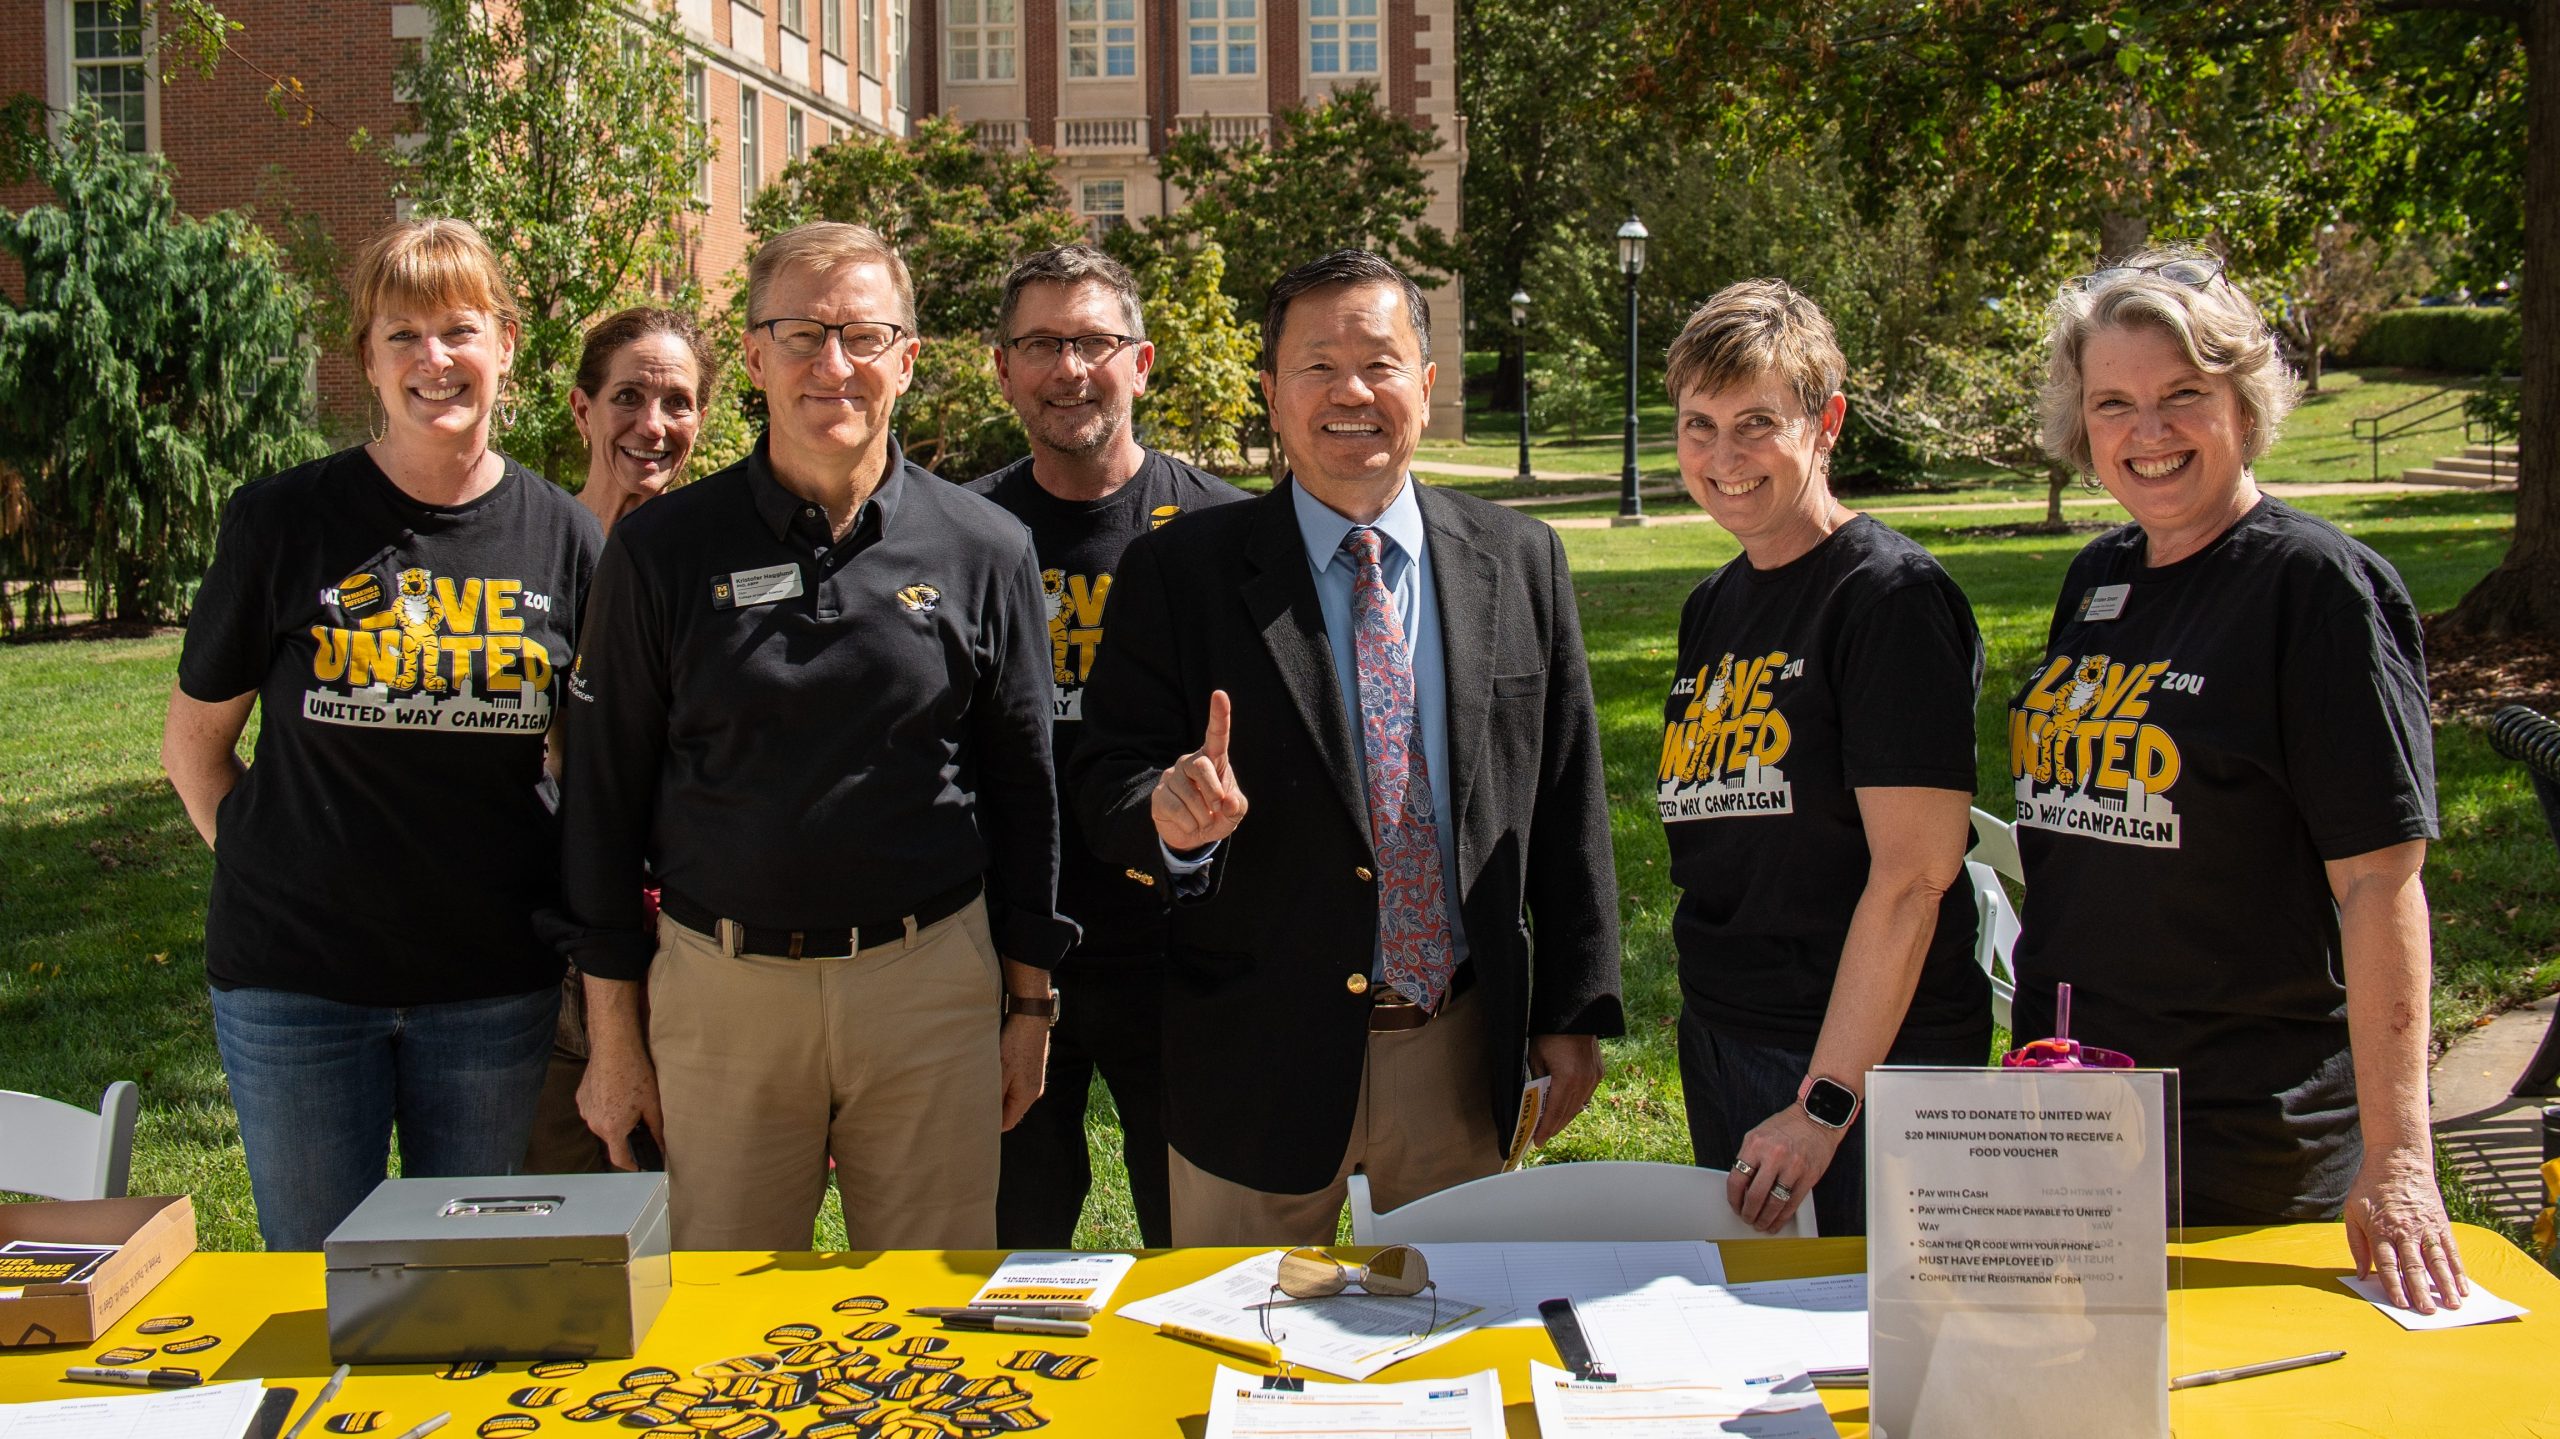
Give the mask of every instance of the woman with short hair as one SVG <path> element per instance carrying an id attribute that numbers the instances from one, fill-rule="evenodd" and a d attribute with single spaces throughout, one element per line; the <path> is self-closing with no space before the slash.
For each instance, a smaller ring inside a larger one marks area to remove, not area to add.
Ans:
<path id="1" fill-rule="evenodd" d="M 352 274 L 353 342 L 378 414 L 372 441 L 242 487 L 227 503 L 215 556 L 190 619 L 163 739 L 162 760 L 198 832 L 217 849 L 205 941 L 216 1037 L 239 1119 L 262 1236 L 270 1249 L 313 1249 L 382 1178 L 394 1129 L 408 1177 L 508 1173 L 523 1153 L 554 1020 L 560 961 L 531 920 L 556 888 L 555 828 L 536 791 L 599 540 L 595 521 L 568 496 L 489 446 L 519 331 L 515 299 L 494 255 L 467 223 L 434 219 L 390 227 L 363 247 Z M 242 767 L 235 749 L 253 707 L 265 710 L 253 764 Z"/>
<path id="2" fill-rule="evenodd" d="M 2072 984 L 2073 1036 L 2180 1072 L 2185 1224 L 2246 1224 L 2343 1218 L 2358 1270 L 2378 1270 L 2389 1297 L 2424 1312 L 2461 1299 L 2461 1269 L 2437 1191 L 2425 1102 L 2430 956 L 2420 864 L 2436 830 L 2432 743 L 2418 614 L 2394 569 L 2364 544 L 2262 492 L 2249 467 L 2271 447 L 2299 389 L 2265 320 L 2209 253 L 2150 250 L 2067 285 L 2054 300 L 2042 407 L 2047 452 L 2091 474 L 2133 519 L 2090 543 L 2072 563 L 2054 609 L 2044 656 L 2013 703 L 2011 761 L 2026 892 L 2014 1013 L 2021 1034 L 2051 1033 L 2057 984 Z"/>
<path id="3" fill-rule="evenodd" d="M 1780 280 L 1753 280 L 1726 287 L 1697 311 L 1670 348 L 1668 377 L 1682 478 L 1694 500 L 1741 543 L 1743 553 L 1698 583 L 1680 617 L 1678 673 L 1667 701 L 1656 794 L 1680 899 L 1672 921 L 1683 1000 L 1678 1031 L 1681 1073 L 1696 1163 L 1729 1169 L 1727 1198 L 1746 1221 L 1774 1233 L 1810 1199 L 1822 1234 L 1866 1232 L 1860 1112 L 1867 1070 L 1878 1063 L 1983 1064 L 1992 1028 L 1988 980 L 1974 959 L 1975 910 L 1960 877 L 1967 844 L 1982 643 L 1966 599 L 1926 550 L 1835 499 L 1827 475 L 1846 414 L 1843 356 L 1819 307 Z"/>

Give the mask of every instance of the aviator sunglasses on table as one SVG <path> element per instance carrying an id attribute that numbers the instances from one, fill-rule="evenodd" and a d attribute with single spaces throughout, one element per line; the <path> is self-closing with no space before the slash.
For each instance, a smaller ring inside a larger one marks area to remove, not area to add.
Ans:
<path id="1" fill-rule="evenodd" d="M 1314 1247 L 1295 1247 L 1282 1254 L 1271 1296 L 1259 1309 L 1264 1338 L 1277 1350 L 1288 1336 L 1273 1326 L 1272 1313 L 1275 1308 L 1330 1298 L 1356 1288 L 1368 1296 L 1396 1299 L 1427 1297 L 1430 1305 L 1427 1322 L 1412 1334 L 1404 1349 L 1420 1343 L 1438 1330 L 1440 1314 L 1438 1291 L 1421 1251 L 1407 1244 L 1383 1247 L 1364 1264 L 1340 1260 Z"/>

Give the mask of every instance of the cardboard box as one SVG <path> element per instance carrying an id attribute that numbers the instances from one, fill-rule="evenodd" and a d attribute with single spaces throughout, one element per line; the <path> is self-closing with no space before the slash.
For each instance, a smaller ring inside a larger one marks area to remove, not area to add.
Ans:
<path id="1" fill-rule="evenodd" d="M 658 1172 L 386 1180 L 325 1241 L 328 1328 L 333 1361 L 353 1364 L 442 1363 L 465 1359 L 626 1358 L 633 1354 L 672 1290 L 666 1177 Z"/>
<path id="2" fill-rule="evenodd" d="M 186 1195 L 78 1201 L 55 1201 L 0 1205 L 0 1244 L 21 1240 L 61 1244 L 117 1244 L 120 1248 L 83 1282 L 27 1285 L 13 1298 L 0 1298 L 0 1348 L 90 1343 L 161 1283 L 196 1246 L 196 1225 L 191 1201 Z"/>

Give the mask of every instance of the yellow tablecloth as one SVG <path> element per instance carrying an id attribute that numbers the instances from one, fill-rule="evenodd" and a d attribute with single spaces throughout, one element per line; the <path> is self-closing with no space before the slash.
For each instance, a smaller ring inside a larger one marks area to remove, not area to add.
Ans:
<path id="1" fill-rule="evenodd" d="M 2171 1299 L 2173 1369 L 2182 1373 L 2338 1347 L 2349 1355 L 2337 1364 L 2173 1394 L 2172 1421 L 2180 1438 L 2295 1439 L 2299 1436 L 2560 1436 L 2560 1280 L 2490 1232 L 2463 1226 L 2458 1233 L 2468 1272 L 2492 1290 L 2537 1312 L 2522 1322 L 2408 1333 L 2334 1282 L 2348 1260 L 2342 1230 L 2331 1224 L 2256 1230 L 2195 1232 L 2171 1251 L 2185 1259 L 2181 1288 Z M 858 1319 L 832 1311 L 837 1301 L 860 1293 L 883 1296 L 902 1336 L 938 1334 L 971 1377 L 998 1375 L 1004 1358 L 1026 1348 L 1095 1356 L 1089 1376 L 1071 1382 L 1013 1373 L 1051 1424 L 1037 1433 L 1056 1436 L 1199 1435 L 1216 1355 L 1107 1315 L 1086 1341 L 941 1332 L 906 1306 L 963 1303 L 991 1270 L 996 1254 L 905 1252 L 855 1255 L 694 1253 L 676 1255 L 674 1294 L 635 1359 L 598 1361 L 559 1383 L 566 1402 L 546 1409 L 510 1404 L 510 1394 L 532 1383 L 521 1361 L 460 1382 L 418 1365 L 359 1370 L 327 1412 L 378 1411 L 382 1439 L 436 1413 L 451 1411 L 450 1439 L 473 1435 L 483 1420 L 509 1410 L 533 1414 L 540 1439 L 629 1433 L 616 1423 L 570 1423 L 565 1409 L 641 1364 L 688 1372 L 707 1361 L 773 1350 L 767 1331 L 797 1321 L 839 1336 Z M 222 1342 L 196 1355 L 150 1360 L 198 1367 L 212 1380 L 262 1379 L 299 1388 L 298 1416 L 328 1372 L 322 1262 L 316 1254 L 195 1254 L 94 1345 L 0 1352 L 0 1403 L 106 1392 L 62 1381 L 63 1368 L 111 1349 L 211 1334 Z M 1535 1436 L 1526 1365 L 1554 1354 L 1540 1330 L 1474 1333 L 1387 1370 L 1384 1381 L 1501 1369 L 1511 1436 Z M 1853 1271 L 1864 1261 L 1861 1240 L 1765 1240 L 1720 1246 L 1734 1282 Z M 1198 1250 L 1146 1254 L 1114 1303 L 1163 1291 L 1214 1272 L 1248 1251 Z M 1825 1398 L 1844 1436 L 1865 1434 L 1864 1393 L 1832 1390 Z M 169 1314 L 194 1318 L 183 1334 L 139 1335 L 140 1322 Z M 819 1416 L 810 1408 L 782 1415 L 784 1435 L 796 1434 Z M 2056 1433 L 2076 1432 L 2072 1416 L 2056 1415 Z"/>

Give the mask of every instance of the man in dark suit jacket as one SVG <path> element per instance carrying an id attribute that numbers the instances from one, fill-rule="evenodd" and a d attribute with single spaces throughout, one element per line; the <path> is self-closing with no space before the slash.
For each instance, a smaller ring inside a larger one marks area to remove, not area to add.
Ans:
<path id="1" fill-rule="evenodd" d="M 1131 544 L 1113 587 L 1113 642 L 1085 690 L 1085 735 L 1066 783 L 1097 850 L 1173 886 L 1163 1027 L 1176 1244 L 1330 1243 L 1352 1170 L 1365 1171 L 1380 1209 L 1501 1169 L 1533 1075 L 1549 1082 L 1531 1137 L 1542 1143 L 1585 1106 L 1601 1074 L 1598 1038 L 1622 1033 L 1616 891 L 1596 721 L 1570 577 L 1553 530 L 1500 506 L 1414 484 L 1407 467 L 1429 411 L 1428 311 L 1413 282 L 1377 256 L 1346 250 L 1294 270 L 1275 285 L 1264 323 L 1262 383 L 1293 475 L 1265 498 L 1203 511 Z"/>

